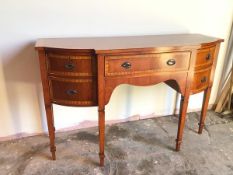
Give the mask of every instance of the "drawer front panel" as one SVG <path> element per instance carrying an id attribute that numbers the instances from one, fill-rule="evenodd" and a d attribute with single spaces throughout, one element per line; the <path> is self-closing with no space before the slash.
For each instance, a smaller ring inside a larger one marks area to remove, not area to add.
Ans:
<path id="1" fill-rule="evenodd" d="M 92 76 L 94 71 L 93 70 L 93 60 L 91 59 L 95 59 L 90 55 L 69 55 L 53 53 L 48 53 L 47 56 L 47 60 L 48 70 L 49 74 L 54 75 L 66 75 L 88 76 Z"/>
<path id="2" fill-rule="evenodd" d="M 211 70 L 211 67 L 209 68 L 198 71 L 197 70 L 194 74 L 194 79 L 192 83 L 191 89 L 193 90 L 190 90 L 194 93 L 200 92 L 201 91 L 208 87 Z"/>
<path id="3" fill-rule="evenodd" d="M 195 68 L 202 68 L 207 67 L 211 65 L 212 65 L 214 59 L 215 47 L 210 47 L 212 48 L 206 48 L 198 50 L 197 55 L 196 63 Z"/>
<path id="4" fill-rule="evenodd" d="M 109 56 L 105 57 L 105 75 L 107 76 L 122 75 L 133 74 L 142 73 L 146 73 L 160 71 L 171 71 L 188 70 L 189 66 L 190 58 L 190 52 L 176 52 L 172 53 L 150 54 L 141 55 L 115 56 Z"/>
<path id="5" fill-rule="evenodd" d="M 74 105 L 91 106 L 96 104 L 96 91 L 94 88 L 94 82 L 92 82 L 96 80 L 90 79 L 78 79 L 60 78 L 50 77 L 50 91 L 52 99 L 53 102 L 56 103 L 61 104 Z"/>

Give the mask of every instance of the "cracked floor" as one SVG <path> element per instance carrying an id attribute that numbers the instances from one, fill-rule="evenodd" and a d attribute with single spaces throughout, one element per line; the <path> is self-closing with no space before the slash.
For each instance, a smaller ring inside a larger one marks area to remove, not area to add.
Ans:
<path id="1" fill-rule="evenodd" d="M 50 157 L 48 137 L 45 135 L 30 137 L 12 141 L 0 142 L 0 174 L 3 175 L 96 175 L 191 175 L 233 175 L 233 117 L 229 116 L 222 118 L 210 110 L 207 115 L 206 125 L 202 135 L 197 134 L 199 113 L 191 113 L 187 116 L 186 125 L 181 151 L 177 152 L 174 151 L 178 120 L 176 116 L 161 117 L 112 125 L 106 127 L 106 161 L 104 169 L 98 166 L 98 132 L 97 127 L 56 134 L 57 157 L 57 161 L 51 161 Z"/>

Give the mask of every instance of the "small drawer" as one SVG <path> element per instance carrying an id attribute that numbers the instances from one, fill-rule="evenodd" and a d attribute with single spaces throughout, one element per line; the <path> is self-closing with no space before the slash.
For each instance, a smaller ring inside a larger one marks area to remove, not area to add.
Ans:
<path id="1" fill-rule="evenodd" d="M 48 54 L 47 52 L 47 61 L 48 71 L 50 75 L 54 75 L 81 76 L 91 76 L 94 74 L 93 67 L 93 60 L 91 59 L 95 59 L 90 55 L 84 55 L 70 54 L 68 55 L 64 53 L 49 52 Z"/>
<path id="2" fill-rule="evenodd" d="M 196 61 L 195 68 L 201 68 L 199 69 L 212 65 L 214 59 L 215 47 L 209 47 L 211 48 L 206 48 L 198 50 L 197 55 Z"/>
<path id="3" fill-rule="evenodd" d="M 199 70 L 201 71 L 196 71 L 194 74 L 194 79 L 192 83 L 191 90 L 193 93 L 197 93 L 203 90 L 208 87 L 209 81 L 211 70 L 211 68 L 206 68 L 208 69 Z"/>
<path id="4" fill-rule="evenodd" d="M 189 66 L 190 58 L 190 52 L 175 52 L 171 53 L 163 53 L 155 54 L 133 55 L 113 56 L 109 56 L 105 57 L 105 75 L 108 76 L 122 75 L 143 73 L 147 73 L 161 71 L 165 71 L 163 72 L 169 71 L 188 70 Z"/>
<path id="5" fill-rule="evenodd" d="M 94 84 L 96 80 L 90 79 L 76 79 L 62 78 L 50 77 L 49 80 L 50 86 L 51 100 L 55 103 L 65 105 L 74 105 L 89 106 L 96 105 L 96 90 Z"/>

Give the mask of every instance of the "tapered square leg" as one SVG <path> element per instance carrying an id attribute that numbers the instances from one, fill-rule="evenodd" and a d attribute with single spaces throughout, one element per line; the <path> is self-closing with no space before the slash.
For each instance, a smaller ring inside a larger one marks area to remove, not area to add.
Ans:
<path id="1" fill-rule="evenodd" d="M 104 154 L 105 138 L 105 108 L 103 107 L 99 107 L 98 111 L 99 117 L 99 154 L 100 162 L 100 166 L 104 166 L 104 160 L 105 156 Z"/>
<path id="2" fill-rule="evenodd" d="M 46 105 L 46 110 L 47 122 L 49 135 L 50 141 L 50 149 L 52 156 L 52 160 L 56 160 L 56 156 L 55 151 L 56 153 L 55 138 L 55 131 L 54 122 L 53 111 L 52 104 L 48 105 Z"/>
<path id="3" fill-rule="evenodd" d="M 184 127 L 185 125 L 186 115 L 188 104 L 189 99 L 189 95 L 185 95 L 187 96 L 181 96 L 180 107 L 180 116 L 179 118 L 178 129 L 176 143 L 176 151 L 179 151 L 180 149 L 180 148 L 182 141 Z"/>
<path id="4" fill-rule="evenodd" d="M 50 150 L 52 154 L 52 160 L 55 160 L 56 158 L 55 151 L 56 153 L 55 140 L 55 133 L 54 120 L 53 111 L 50 94 L 50 89 L 48 77 L 47 67 L 45 50 L 44 49 L 40 49 L 38 52 L 39 56 L 40 68 L 41 77 L 43 88 L 44 101 L 45 105 L 46 115 L 47 120 L 48 130 L 50 141 Z"/>
<path id="5" fill-rule="evenodd" d="M 204 92 L 203 101 L 201 114 L 200 118 L 199 127 L 198 133 L 201 134 L 202 134 L 203 128 L 204 128 L 204 124 L 206 117 L 206 115 L 208 107 L 209 100 L 211 92 L 211 87 L 208 87 Z"/>

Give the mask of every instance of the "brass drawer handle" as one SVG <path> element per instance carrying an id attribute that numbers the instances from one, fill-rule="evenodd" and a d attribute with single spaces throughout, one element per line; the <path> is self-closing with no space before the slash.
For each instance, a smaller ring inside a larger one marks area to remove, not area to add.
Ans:
<path id="1" fill-rule="evenodd" d="M 132 68 L 131 67 L 131 63 L 127 62 L 124 62 L 121 66 L 126 69 Z"/>
<path id="2" fill-rule="evenodd" d="M 167 61 L 167 65 L 170 66 L 175 65 L 176 64 L 176 60 L 174 59 L 170 59 Z"/>
<path id="3" fill-rule="evenodd" d="M 71 96 L 77 94 L 78 93 L 77 90 L 67 90 L 66 93 L 67 94 Z"/>
<path id="4" fill-rule="evenodd" d="M 207 61 L 211 59 L 211 54 L 209 52 L 206 57 L 206 59 Z"/>
<path id="5" fill-rule="evenodd" d="M 68 70 L 73 70 L 75 68 L 75 64 L 71 63 L 67 63 L 66 65 L 65 63 L 65 68 Z"/>
<path id="6" fill-rule="evenodd" d="M 207 80 L 206 76 L 205 76 L 201 79 L 201 83 L 205 83 Z"/>

